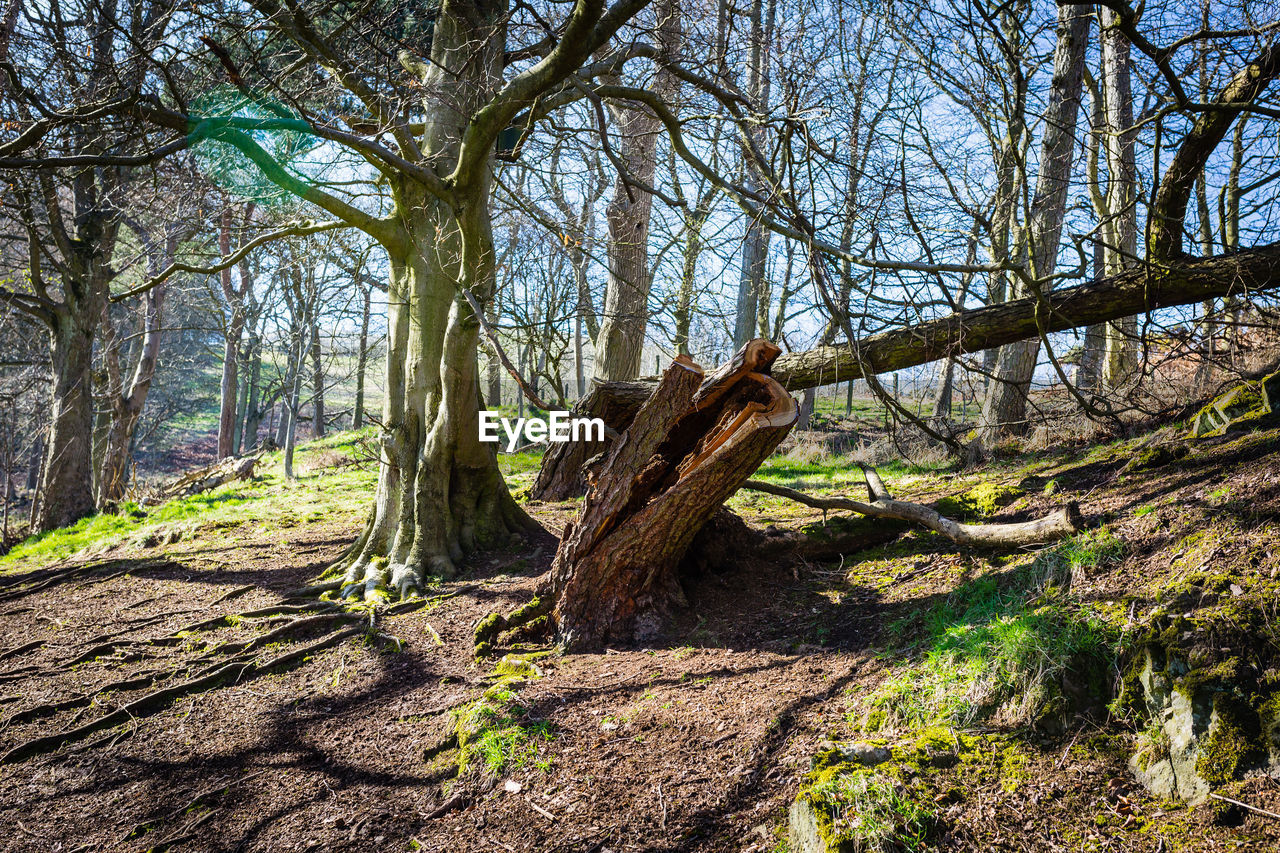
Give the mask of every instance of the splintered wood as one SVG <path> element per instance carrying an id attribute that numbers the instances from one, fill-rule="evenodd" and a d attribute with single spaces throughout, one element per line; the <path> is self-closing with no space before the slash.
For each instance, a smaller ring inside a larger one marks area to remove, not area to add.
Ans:
<path id="1" fill-rule="evenodd" d="M 782 441 L 798 418 L 797 404 L 767 372 L 781 350 L 769 341 L 758 339 L 747 343 L 729 362 L 707 376 L 688 356 L 678 357 L 664 373 L 656 390 L 639 408 L 626 430 L 615 440 L 588 477 L 588 490 L 578 518 L 566 530 L 552 568 L 553 620 L 562 642 L 574 648 L 595 647 L 610 639 L 642 639 L 655 631 L 657 621 L 669 606 L 683 601 L 675 570 L 698 531 Z"/>

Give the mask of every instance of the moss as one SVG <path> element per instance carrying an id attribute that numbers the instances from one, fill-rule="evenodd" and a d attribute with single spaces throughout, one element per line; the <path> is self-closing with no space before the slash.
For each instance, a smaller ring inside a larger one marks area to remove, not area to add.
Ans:
<path id="1" fill-rule="evenodd" d="M 1146 449 L 1133 456 L 1122 470 L 1127 473 L 1139 472 L 1165 466 L 1186 456 L 1189 451 L 1189 447 L 1183 443 L 1175 446 L 1164 445 Z"/>
<path id="2" fill-rule="evenodd" d="M 1225 692 L 1215 695 L 1213 703 L 1214 720 L 1207 737 L 1201 747 L 1196 767 L 1197 773 L 1212 785 L 1223 785 L 1239 779 L 1245 770 L 1255 765 L 1266 756 L 1260 745 L 1261 731 L 1256 712 L 1245 703 Z"/>
<path id="3" fill-rule="evenodd" d="M 533 661 L 545 655 L 540 653 L 521 654 L 506 654 L 496 665 L 494 671 L 497 675 L 503 677 L 538 678 L 542 676 L 542 671 Z"/>
<path id="4" fill-rule="evenodd" d="M 1025 753 L 1016 745 L 1011 745 L 1000 751 L 1000 783 L 1003 790 L 1007 793 L 1013 793 L 1032 777 L 1028 769 L 1028 759 Z"/>
<path id="5" fill-rule="evenodd" d="M 1012 503 L 1024 494 L 1023 490 L 1015 486 L 993 483 L 983 483 L 959 495 L 941 499 L 935 505 L 937 510 L 945 516 L 961 519 L 984 518 L 994 515 L 998 510 Z"/>

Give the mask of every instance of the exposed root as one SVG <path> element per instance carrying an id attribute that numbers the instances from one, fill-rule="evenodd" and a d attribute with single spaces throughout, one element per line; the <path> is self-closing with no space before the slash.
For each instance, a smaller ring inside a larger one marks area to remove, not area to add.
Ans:
<path id="1" fill-rule="evenodd" d="M 258 587 L 251 584 L 235 588 L 227 592 L 210 603 L 211 607 L 234 599 L 244 595 L 252 591 Z"/>
<path id="2" fill-rule="evenodd" d="M 207 806 L 220 795 L 227 793 L 231 788 L 242 785 L 266 774 L 270 770 L 263 770 L 247 775 L 228 778 L 211 787 L 204 789 L 182 807 L 146 820 L 134 826 L 130 832 L 123 837 L 122 842 L 134 840 L 154 831 L 159 827 L 190 813 L 198 808 Z M 187 827 L 189 832 L 192 827 Z"/>
<path id="3" fill-rule="evenodd" d="M 328 635 L 310 644 L 290 651 L 262 664 L 256 664 L 251 661 L 237 660 L 223 665 L 211 672 L 179 684 L 152 692 L 94 720 L 74 728 L 32 739 L 17 745 L 0 757 L 0 765 L 11 764 L 54 751 L 68 745 L 82 740 L 100 731 L 157 713 L 185 697 L 223 685 L 244 683 L 281 667 L 291 666 L 302 661 L 306 657 L 364 631 L 363 627 L 352 627 Z"/>
<path id="4" fill-rule="evenodd" d="M 345 582 L 341 579 L 333 579 L 298 589 L 283 595 L 284 600 L 307 599 L 315 599 L 327 592 L 337 592 Z"/>
<path id="5" fill-rule="evenodd" d="M 8 659 L 24 653 L 37 650 L 45 645 L 45 641 L 41 640 L 36 640 L 0 653 L 0 661 Z"/>
<path id="6" fill-rule="evenodd" d="M 55 571 L 35 572 L 21 576 L 13 583 L 0 585 L 0 603 L 18 599 L 42 591 L 67 580 L 101 571 L 110 567 L 115 562 L 101 562 L 85 564 Z"/>

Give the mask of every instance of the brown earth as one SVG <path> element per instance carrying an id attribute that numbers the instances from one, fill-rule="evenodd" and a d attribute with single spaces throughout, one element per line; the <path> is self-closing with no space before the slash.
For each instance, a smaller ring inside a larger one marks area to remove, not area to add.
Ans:
<path id="1" fill-rule="evenodd" d="M 665 643 L 539 660 L 544 676 L 511 686 L 524 724 L 548 723 L 554 737 L 537 747 L 536 761 L 492 776 L 477 762 L 455 782 L 455 752 L 428 757 L 451 724 L 450 710 L 475 700 L 491 683 L 494 662 L 472 658 L 472 628 L 485 614 L 523 604 L 553 556 L 553 537 L 484 556 L 467 577 L 435 588 L 427 604 L 409 613 L 380 607 L 372 632 L 325 607 L 190 629 L 209 617 L 305 604 L 283 596 L 313 580 L 357 532 L 321 523 L 255 536 L 243 531 L 233 546 L 199 539 L 4 578 L 0 601 L 0 750 L 77 728 L 159 689 L 181 684 L 232 660 L 247 666 L 216 687 L 187 691 L 47 753 L 0 766 L 0 847 L 9 850 L 157 850 L 708 851 L 777 850 L 786 810 L 822 741 L 857 735 L 858 698 L 884 679 L 887 625 L 908 623 L 976 573 L 995 570 L 989 557 L 921 533 L 839 565 L 745 565 L 689 583 L 689 610 L 674 615 Z M 1114 723 L 1082 721 L 1053 738 L 1016 731 L 1030 758 L 1021 782 L 1011 789 L 995 775 L 940 768 L 935 784 L 942 821 L 933 842 L 945 850 L 1280 850 L 1280 822 L 1253 812 L 1157 803 L 1132 784 L 1124 765 L 1130 734 Z M 1130 547 L 1117 570 L 1081 580 L 1077 594 L 1143 611 L 1145 584 L 1167 568 L 1179 523 L 1227 518 L 1246 531 L 1270 529 L 1280 509 L 1280 439 L 1268 434 L 1204 446 L 1178 463 L 1132 478 L 1121 475 L 1126 456 L 1062 456 L 1028 474 L 1007 469 L 992 473 L 1039 488 L 1051 478 L 1096 521 L 1108 520 Z M 1280 812 L 1280 783 L 1260 774 L 1233 789 L 1233 796 L 1263 809 Z M 248 668 L 331 638 L 344 629 L 353 635 L 262 672 Z M 573 505 L 530 506 L 552 532 L 559 532 Z M 309 618 L 275 642 L 241 651 L 216 644 L 243 642 Z M 1052 498 L 1036 495 L 1003 521 L 1043 512 Z M 1278 554 L 1240 569 L 1264 577 L 1276 571 Z M 142 678 L 129 690 L 111 685 Z M 1230 502 L 1211 497 L 1225 486 Z"/>

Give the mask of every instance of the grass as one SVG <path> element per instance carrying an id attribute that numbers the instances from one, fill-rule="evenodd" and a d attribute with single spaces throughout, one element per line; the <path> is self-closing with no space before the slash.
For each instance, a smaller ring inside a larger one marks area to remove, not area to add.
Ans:
<path id="1" fill-rule="evenodd" d="M 374 465 L 333 464 L 365 455 L 374 427 L 355 432 L 342 432 L 299 446 L 295 455 L 296 481 L 284 481 L 280 453 L 266 454 L 259 466 L 255 480 L 231 483 L 201 494 L 172 500 L 154 507 L 142 508 L 128 501 L 115 513 L 100 513 L 86 518 L 71 526 L 28 538 L 0 558 L 0 573 L 33 569 L 86 551 L 99 551 L 177 528 L 187 534 L 203 529 L 225 529 L 252 524 L 256 530 L 284 529 L 318 521 L 346 521 L 356 526 L 367 509 L 377 477 Z"/>
<path id="2" fill-rule="evenodd" d="M 1123 545 L 1107 530 L 1087 531 L 1042 552 L 1031 562 L 1005 573 L 986 575 L 962 586 L 937 605 L 891 624 L 890 635 L 901 637 L 910 629 L 920 630 L 917 658 L 890 677 L 872 698 L 868 727 L 946 725 L 968 726 L 988 718 L 1010 723 L 1033 722 L 1060 701 L 1058 682 L 1065 670 L 1106 662 L 1116 653 L 1113 631 L 1103 619 L 1072 598 L 1066 588 L 1074 571 L 1116 562 L 1123 555 Z"/>
<path id="3" fill-rule="evenodd" d="M 858 772 L 849 774 L 834 774 L 814 785 L 810 795 L 822 802 L 831 819 L 831 835 L 835 838 L 852 841 L 858 851 L 911 851 L 923 849 L 935 817 L 931 809 L 905 792 L 895 780 L 872 772 Z"/>
<path id="4" fill-rule="evenodd" d="M 555 730 L 548 721 L 529 721 L 516 693 L 504 686 L 497 686 L 487 691 L 482 698 L 456 712 L 459 752 L 458 760 L 459 772 L 463 772 L 478 759 L 492 775 L 531 765 L 545 772 L 550 770 L 552 760 L 544 754 L 544 745 L 555 739 Z"/>

